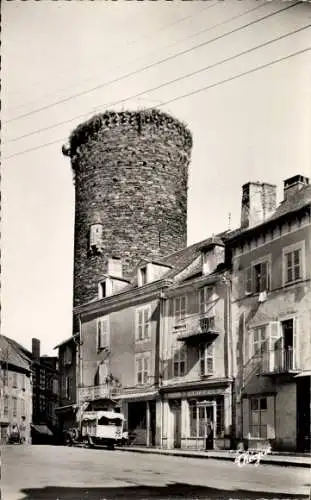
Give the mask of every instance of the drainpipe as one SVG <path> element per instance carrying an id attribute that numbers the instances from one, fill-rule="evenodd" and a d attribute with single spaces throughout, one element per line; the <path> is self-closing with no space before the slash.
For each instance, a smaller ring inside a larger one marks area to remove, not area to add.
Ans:
<path id="1" fill-rule="evenodd" d="M 160 305 L 159 316 L 160 325 L 159 332 L 159 367 L 158 382 L 158 386 L 162 385 L 163 375 L 164 350 L 165 343 L 164 341 L 165 329 L 166 297 L 162 289 L 160 293 L 159 304 Z M 163 398 L 161 394 L 160 399 L 160 406 L 161 416 L 160 423 L 161 421 L 160 430 L 160 447 L 163 448 L 163 437 L 164 415 L 164 411 Z"/>

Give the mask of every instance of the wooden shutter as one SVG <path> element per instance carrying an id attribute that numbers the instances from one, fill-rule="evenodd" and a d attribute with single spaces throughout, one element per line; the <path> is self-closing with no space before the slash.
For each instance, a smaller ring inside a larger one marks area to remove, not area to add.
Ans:
<path id="1" fill-rule="evenodd" d="M 206 374 L 210 374 L 214 372 L 214 343 L 209 344 L 211 345 L 206 346 L 205 351 L 205 364 Z"/>
<path id="2" fill-rule="evenodd" d="M 199 291 L 199 313 L 202 314 L 205 312 L 205 292 L 206 288 L 201 288 Z"/>
<path id="3" fill-rule="evenodd" d="M 101 385 L 106 384 L 106 380 L 108 376 L 108 364 L 105 362 L 104 362 L 100 364 L 98 370 L 98 375 L 99 385 Z"/>
<path id="4" fill-rule="evenodd" d="M 300 363 L 300 358 L 299 353 L 300 355 L 299 342 L 299 334 L 300 336 L 299 327 L 299 319 L 300 318 L 297 317 L 293 318 L 293 364 L 292 368 L 295 369 L 299 369 L 301 368 Z"/>
<path id="5" fill-rule="evenodd" d="M 268 348 L 269 358 L 268 356 L 269 361 L 268 365 L 269 371 L 273 371 L 277 366 L 279 362 L 281 362 L 280 356 L 282 356 L 282 351 L 279 347 L 279 340 L 281 336 L 280 331 L 280 322 L 274 321 L 269 323 L 268 328 Z"/>
<path id="6" fill-rule="evenodd" d="M 244 280 L 245 278 L 245 294 L 249 294 L 252 293 L 252 269 L 251 267 L 247 267 L 244 271 L 245 275 Z"/>
<path id="7" fill-rule="evenodd" d="M 180 318 L 183 319 L 185 318 L 186 314 L 186 297 L 184 296 L 179 300 L 181 300 L 180 307 Z"/>
<path id="8" fill-rule="evenodd" d="M 143 383 L 148 383 L 149 375 L 149 357 L 145 357 L 143 360 Z"/>
<path id="9" fill-rule="evenodd" d="M 101 318 L 98 322 L 98 347 L 99 349 L 108 348 L 109 346 L 109 319 L 108 317 L 106 318 Z"/>
<path id="10" fill-rule="evenodd" d="M 142 340 L 143 338 L 143 311 L 144 310 L 140 309 L 136 311 L 136 339 L 138 340 Z"/>
<path id="11" fill-rule="evenodd" d="M 144 322 L 144 328 L 143 337 L 146 338 L 150 338 L 150 333 L 149 329 L 150 327 L 149 323 L 150 315 L 150 310 L 149 306 L 143 310 Z"/>
<path id="12" fill-rule="evenodd" d="M 262 262 L 261 265 L 261 276 L 260 291 L 267 291 L 268 289 L 268 282 L 269 280 L 268 275 L 269 267 L 268 262 Z"/>

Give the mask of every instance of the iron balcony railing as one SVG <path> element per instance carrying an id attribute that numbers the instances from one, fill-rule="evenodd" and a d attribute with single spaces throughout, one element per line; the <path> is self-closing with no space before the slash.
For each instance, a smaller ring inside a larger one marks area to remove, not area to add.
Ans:
<path id="1" fill-rule="evenodd" d="M 244 385 L 255 375 L 283 374 L 299 372 L 300 368 L 298 351 L 292 348 L 280 348 L 257 353 L 244 365 L 243 374 Z"/>
<path id="2" fill-rule="evenodd" d="M 181 340 L 179 341 L 190 339 L 197 337 L 203 340 L 203 337 L 214 336 L 219 334 L 220 332 L 219 328 L 217 327 L 218 319 L 216 316 L 212 316 L 208 313 L 201 313 L 203 314 L 198 314 L 186 316 L 184 319 L 175 324 L 174 331 L 177 335 L 177 340 Z"/>
<path id="3" fill-rule="evenodd" d="M 292 348 L 279 348 L 261 354 L 260 374 L 271 373 L 287 373 L 296 372 L 300 370 L 298 355 L 298 351 Z"/>
<path id="4" fill-rule="evenodd" d="M 112 386 L 109 384 L 103 384 L 101 385 L 84 387 L 78 388 L 78 395 L 79 403 L 81 403 L 89 401 L 93 401 L 97 399 L 108 398 L 113 399 L 118 397 L 121 393 L 121 388 L 119 387 Z"/>

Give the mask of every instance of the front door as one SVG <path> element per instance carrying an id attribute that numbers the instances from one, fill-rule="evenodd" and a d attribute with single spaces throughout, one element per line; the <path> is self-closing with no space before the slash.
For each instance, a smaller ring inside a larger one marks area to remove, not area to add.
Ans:
<path id="1" fill-rule="evenodd" d="M 311 389 L 310 376 L 306 377 L 299 377 L 297 380 L 297 450 L 300 452 L 310 452 L 311 450 L 310 436 L 311 428 L 311 414 L 310 403 Z"/>
<path id="2" fill-rule="evenodd" d="M 205 411 L 205 423 L 206 433 L 205 431 L 206 439 L 205 448 L 208 450 L 213 449 L 214 447 L 214 406 L 211 405 L 204 407 Z"/>
<path id="3" fill-rule="evenodd" d="M 174 448 L 180 448 L 181 446 L 181 401 L 176 400 L 178 401 L 174 401 L 171 405 L 173 418 L 173 444 Z"/>

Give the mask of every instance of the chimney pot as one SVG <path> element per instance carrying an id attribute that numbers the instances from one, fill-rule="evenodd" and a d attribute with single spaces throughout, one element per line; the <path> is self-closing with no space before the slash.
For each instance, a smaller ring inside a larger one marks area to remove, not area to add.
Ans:
<path id="1" fill-rule="evenodd" d="M 284 181 L 284 200 L 286 200 L 291 196 L 295 194 L 304 187 L 304 186 L 309 185 L 309 178 L 305 177 L 301 175 L 296 175 L 292 177 L 285 180 Z"/>

